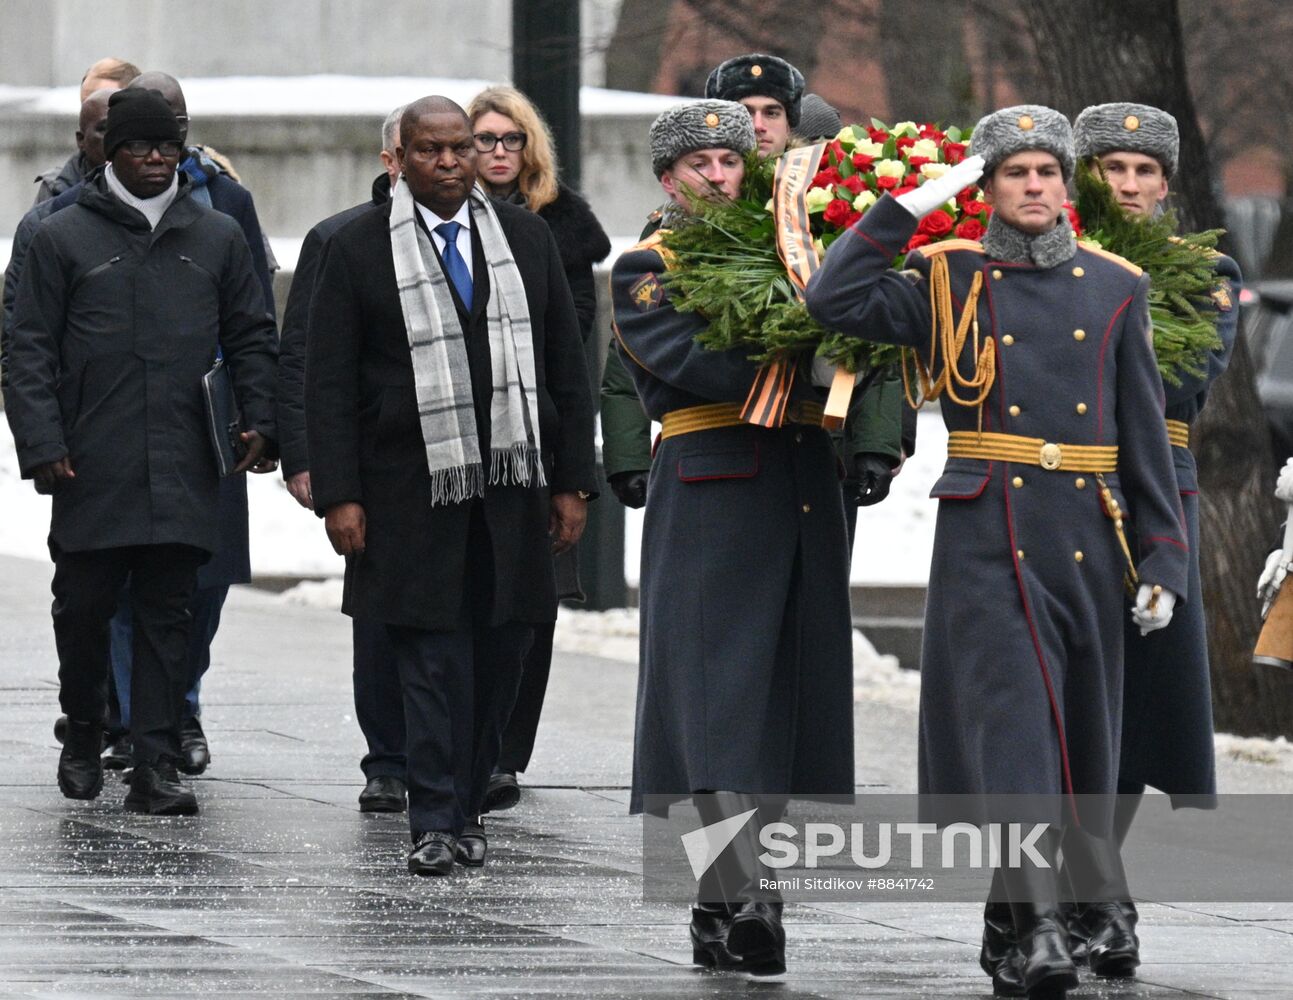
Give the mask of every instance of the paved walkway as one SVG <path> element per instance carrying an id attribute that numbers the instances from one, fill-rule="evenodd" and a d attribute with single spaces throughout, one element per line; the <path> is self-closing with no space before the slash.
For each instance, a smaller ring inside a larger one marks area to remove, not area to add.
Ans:
<path id="1" fill-rule="evenodd" d="M 50 732 L 57 705 L 46 564 L 0 558 L 0 963 L 0 996 L 21 998 L 234 997 L 318 998 L 467 997 L 695 997 L 723 995 L 839 998 L 984 997 L 991 989 L 977 967 L 978 906 L 887 903 L 787 907 L 789 974 L 771 983 L 697 971 L 690 965 L 683 906 L 643 902 L 640 883 L 640 826 L 626 814 L 634 680 L 632 666 L 592 657 L 560 655 L 522 806 L 491 821 L 489 865 L 438 881 L 404 875 L 406 818 L 358 814 L 360 740 L 350 702 L 348 622 L 334 612 L 287 606 L 243 587 L 231 595 L 203 699 L 214 764 L 196 784 L 203 812 L 198 818 L 127 816 L 115 778 L 93 804 L 63 800 L 54 783 L 57 749 Z M 1167 997 L 1286 998 L 1293 996 L 1293 906 L 1198 905 L 1143 908 L 1144 967 L 1136 984 L 1085 984 L 1073 997 Z M 908 709 L 864 704 L 857 713 L 859 776 L 866 788 L 909 792 L 914 774 L 914 715 Z M 1225 764 L 1225 790 L 1289 790 L 1293 783 L 1254 764 Z"/>

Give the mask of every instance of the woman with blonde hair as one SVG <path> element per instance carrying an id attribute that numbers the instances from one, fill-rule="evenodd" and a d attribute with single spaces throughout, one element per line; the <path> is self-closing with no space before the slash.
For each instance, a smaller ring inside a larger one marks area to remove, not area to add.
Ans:
<path id="1" fill-rule="evenodd" d="M 491 197 L 525 207 L 545 220 L 553 233 L 572 294 L 583 340 L 587 344 L 593 329 L 597 306 L 593 266 L 610 254 L 610 241 L 584 198 L 560 182 L 552 137 L 538 110 L 526 96 L 512 87 L 496 86 L 479 93 L 467 108 L 478 153 L 477 176 Z M 503 735 L 500 760 L 489 785 L 485 803 L 486 811 L 500 811 L 514 806 L 521 796 L 515 773 L 526 770 L 532 751 L 551 665 L 553 626 L 536 626 L 534 643 L 527 657 L 511 718 Z M 576 555 L 573 548 L 555 559 L 559 597 L 583 599 L 578 580 Z"/>

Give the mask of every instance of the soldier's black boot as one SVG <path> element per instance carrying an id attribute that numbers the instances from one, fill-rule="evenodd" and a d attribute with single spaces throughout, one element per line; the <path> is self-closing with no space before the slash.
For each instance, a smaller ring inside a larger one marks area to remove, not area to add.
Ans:
<path id="1" fill-rule="evenodd" d="M 1004 899 L 1004 885 L 998 869 L 994 874 L 990 895 L 984 910 L 984 928 L 979 961 L 982 969 L 992 978 L 994 996 L 1025 997 L 1020 954 L 1009 902 Z"/>
<path id="2" fill-rule="evenodd" d="M 689 931 L 693 949 L 693 964 L 707 968 L 730 969 L 739 966 L 740 960 L 727 949 L 727 939 L 735 909 L 727 904 L 699 902 L 693 905 Z"/>
<path id="3" fill-rule="evenodd" d="M 96 798 L 102 789 L 103 781 L 103 771 L 100 754 L 102 748 L 103 728 L 101 723 L 69 719 L 66 726 L 63 748 L 60 754 L 57 775 L 59 788 L 66 798 L 87 800 Z"/>
<path id="4" fill-rule="evenodd" d="M 1025 995 L 1032 1000 L 1064 1000 L 1068 990 L 1078 986 L 1077 971 L 1069 950 L 1067 926 L 1059 905 L 1057 872 L 1054 866 L 1057 838 L 1051 832 L 1038 843 L 1038 850 L 1052 866 L 1048 868 L 1027 865 L 1003 870 L 1021 957 L 1021 968 Z"/>
<path id="5" fill-rule="evenodd" d="M 1094 974 L 1107 978 L 1126 978 L 1134 975 L 1139 963 L 1139 942 L 1123 907 L 1131 905 L 1118 843 L 1113 836 L 1097 837 L 1074 826 L 1065 830 L 1063 838 L 1064 866 L 1076 898 L 1090 901 L 1079 905 L 1080 931 L 1085 933 L 1086 961 Z"/>

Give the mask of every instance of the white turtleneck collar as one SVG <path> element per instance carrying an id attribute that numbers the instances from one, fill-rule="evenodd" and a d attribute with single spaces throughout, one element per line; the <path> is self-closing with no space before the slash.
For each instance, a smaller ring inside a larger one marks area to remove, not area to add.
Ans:
<path id="1" fill-rule="evenodd" d="M 155 230 L 161 219 L 174 200 L 178 192 L 179 179 L 177 170 L 168 189 L 153 197 L 145 199 L 137 197 L 127 190 L 115 173 L 112 164 L 108 163 L 105 170 L 105 179 L 111 193 L 121 201 L 143 214 L 149 223 L 151 229 Z"/>

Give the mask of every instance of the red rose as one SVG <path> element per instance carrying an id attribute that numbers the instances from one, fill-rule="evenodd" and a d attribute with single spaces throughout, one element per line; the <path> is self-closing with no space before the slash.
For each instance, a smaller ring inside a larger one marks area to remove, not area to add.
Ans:
<path id="1" fill-rule="evenodd" d="M 855 173 L 842 181 L 842 186 L 846 189 L 854 196 L 860 193 L 866 187 L 862 177 Z"/>
<path id="2" fill-rule="evenodd" d="M 1068 215 L 1072 228 L 1076 235 L 1080 237 L 1082 234 L 1082 227 L 1081 220 L 1074 205 L 1066 201 L 1063 206 L 1064 209 Z"/>
<path id="3" fill-rule="evenodd" d="M 896 140 L 895 144 L 897 151 L 901 152 L 903 149 L 907 149 L 914 145 L 917 140 L 913 137 L 909 136 L 902 136 Z"/>
<path id="4" fill-rule="evenodd" d="M 941 142 L 946 138 L 946 133 L 941 131 L 931 124 L 925 124 L 920 127 L 919 134 L 922 139 L 931 139 L 936 142 Z"/>
<path id="5" fill-rule="evenodd" d="M 980 240 L 984 234 L 986 230 L 984 226 L 978 219 L 972 218 L 966 218 L 955 227 L 954 234 L 958 238 L 975 241 Z"/>
<path id="6" fill-rule="evenodd" d="M 855 211 L 851 211 L 845 223 L 845 228 L 850 228 L 858 221 L 862 218 L 863 213 Z"/>
<path id="7" fill-rule="evenodd" d="M 845 160 L 845 155 L 842 144 L 839 140 L 835 140 L 828 144 L 827 148 L 830 158 L 830 163 L 837 165 Z"/>
<path id="8" fill-rule="evenodd" d="M 824 188 L 833 186 L 841 183 L 843 179 L 836 167 L 830 167 L 819 171 L 814 177 L 810 187 Z"/>
<path id="9" fill-rule="evenodd" d="M 954 142 L 945 142 L 942 147 L 945 162 L 951 165 L 955 165 L 959 163 L 964 159 L 967 147 L 966 144 Z"/>
<path id="10" fill-rule="evenodd" d="M 878 188 L 883 191 L 892 190 L 899 186 L 899 182 L 898 178 L 887 176 L 882 177 L 877 177 L 876 183 Z"/>
<path id="11" fill-rule="evenodd" d="M 892 193 L 895 198 L 903 195 L 915 189 L 915 185 L 906 185 L 896 189 Z"/>
<path id="12" fill-rule="evenodd" d="M 835 226 L 840 226 L 844 225 L 851 211 L 851 205 L 849 201 L 837 198 L 826 207 L 823 218 L 825 222 Z"/>
<path id="13" fill-rule="evenodd" d="M 871 170 L 875 158 L 859 152 L 852 153 L 852 163 L 856 170 L 865 172 Z"/>
<path id="14" fill-rule="evenodd" d="M 918 171 L 921 166 L 931 162 L 930 158 L 918 156 L 910 156 L 907 161 L 910 168 L 914 171 Z"/>
<path id="15" fill-rule="evenodd" d="M 908 252 L 916 248 L 929 244 L 932 240 L 929 236 L 918 232 L 914 235 L 910 239 L 903 249 L 903 252 Z"/>
<path id="16" fill-rule="evenodd" d="M 868 126 L 867 130 L 869 134 L 871 141 L 883 144 L 891 137 L 885 129 Z"/>
<path id="17" fill-rule="evenodd" d="M 946 211 L 940 209 L 930 213 L 923 218 L 918 227 L 918 232 L 926 234 L 935 239 L 946 236 L 952 231 L 954 220 Z"/>

